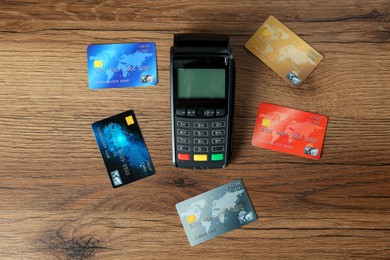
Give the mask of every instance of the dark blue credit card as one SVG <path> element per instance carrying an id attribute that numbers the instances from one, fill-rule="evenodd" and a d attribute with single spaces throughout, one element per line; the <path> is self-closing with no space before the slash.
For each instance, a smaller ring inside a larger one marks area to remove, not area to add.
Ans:
<path id="1" fill-rule="evenodd" d="M 149 176 L 155 173 L 155 170 L 135 116 L 134 112 L 131 110 L 105 119 L 92 124 L 92 128 L 111 181 L 112 186 L 115 188 Z"/>

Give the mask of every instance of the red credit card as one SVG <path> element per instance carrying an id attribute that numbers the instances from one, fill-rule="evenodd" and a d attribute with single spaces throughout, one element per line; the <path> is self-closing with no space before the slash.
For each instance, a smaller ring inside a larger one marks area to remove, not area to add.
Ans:
<path id="1" fill-rule="evenodd" d="M 306 112 L 266 103 L 260 103 L 255 128 L 252 140 L 252 145 L 276 151 L 300 156 L 316 160 L 320 159 L 328 119 L 326 116 L 309 112 Z"/>

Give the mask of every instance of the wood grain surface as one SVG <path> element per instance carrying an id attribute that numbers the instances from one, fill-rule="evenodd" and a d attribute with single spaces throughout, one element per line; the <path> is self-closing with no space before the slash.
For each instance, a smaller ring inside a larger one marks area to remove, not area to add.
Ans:
<path id="1" fill-rule="evenodd" d="M 390 5 L 388 0 L 272 1 L 70 1 L 2 0 L 0 4 L 0 259 L 297 259 L 390 259 Z M 169 71 L 169 51 L 175 32 L 221 33 L 230 35 L 237 68 L 233 159 L 227 168 L 201 171 L 179 169 L 171 166 L 171 147 Z M 242 179 L 259 217 L 258 221 L 195 247 L 189 245 L 175 208 L 176 203 L 236 179 Z M 258 105 L 263 101 L 329 116 L 322 158 L 315 161 L 250 146 Z M 135 111 L 157 172 L 148 178 L 117 189 L 112 189 L 91 128 L 91 123 L 130 109 Z M 94 43 L 115 43 L 153 41 L 157 46 L 159 84 L 154 87 L 90 90 L 87 85 L 87 45 Z M 299 89 L 293 88 L 245 49 L 244 44 L 270 14 L 275 16 L 324 55 L 324 59 Z"/>

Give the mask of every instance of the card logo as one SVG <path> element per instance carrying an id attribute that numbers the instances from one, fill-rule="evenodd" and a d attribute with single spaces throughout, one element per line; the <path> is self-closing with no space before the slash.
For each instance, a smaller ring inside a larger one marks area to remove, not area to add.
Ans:
<path id="1" fill-rule="evenodd" d="M 318 148 L 314 148 L 309 146 L 306 146 L 304 149 L 304 153 L 312 156 L 318 156 L 319 152 L 319 149 Z"/>
<path id="2" fill-rule="evenodd" d="M 286 77 L 294 86 L 298 86 L 301 82 L 302 80 L 295 74 L 291 71 L 286 75 Z"/>
<path id="3" fill-rule="evenodd" d="M 154 79 L 153 75 L 143 75 L 140 77 L 141 83 L 146 83 L 155 81 L 154 80 Z"/>
<path id="4" fill-rule="evenodd" d="M 110 173 L 110 174 L 114 184 L 114 186 L 118 186 L 122 184 L 122 181 L 118 170 L 116 170 L 111 172 Z"/>
<path id="5" fill-rule="evenodd" d="M 246 211 L 243 210 L 239 212 L 238 216 L 240 224 L 245 224 L 245 223 L 253 221 L 255 218 L 255 216 L 253 212 L 251 210 L 248 214 Z"/>

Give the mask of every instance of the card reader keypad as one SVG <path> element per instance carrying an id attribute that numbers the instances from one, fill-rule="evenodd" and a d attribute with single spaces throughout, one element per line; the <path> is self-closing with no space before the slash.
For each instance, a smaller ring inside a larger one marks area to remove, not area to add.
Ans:
<path id="1" fill-rule="evenodd" d="M 220 161 L 225 159 L 225 149 L 227 137 L 226 138 L 227 128 L 226 117 L 210 118 L 179 118 L 176 122 L 176 135 L 177 159 L 183 161 L 198 161 L 202 162 L 209 161 Z M 213 116 L 215 116 L 214 112 Z"/>

